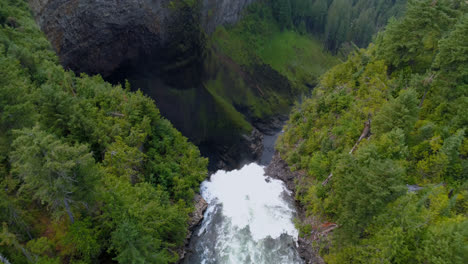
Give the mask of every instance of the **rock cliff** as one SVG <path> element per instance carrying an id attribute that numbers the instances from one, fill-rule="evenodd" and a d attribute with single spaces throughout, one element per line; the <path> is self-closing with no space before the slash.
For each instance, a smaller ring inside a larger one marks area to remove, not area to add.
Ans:
<path id="1" fill-rule="evenodd" d="M 93 74 L 100 73 L 105 76 L 115 70 L 123 63 L 130 60 L 134 60 L 141 56 L 154 56 L 153 52 L 160 49 L 164 44 L 167 38 L 166 24 L 169 23 L 169 17 L 170 13 L 167 7 L 169 0 L 148 1 L 144 0 L 97 0 L 30 0 L 30 5 L 39 25 L 48 38 L 59 55 L 62 65 L 75 71 Z"/>

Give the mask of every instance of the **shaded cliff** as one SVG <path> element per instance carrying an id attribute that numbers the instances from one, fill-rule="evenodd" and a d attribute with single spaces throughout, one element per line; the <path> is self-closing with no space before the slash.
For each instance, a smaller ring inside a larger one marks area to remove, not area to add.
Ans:
<path id="1" fill-rule="evenodd" d="M 318 75 L 334 63 L 320 63 L 328 58 L 315 42 L 306 36 L 299 36 L 296 32 L 284 33 L 274 19 L 267 1 L 261 0 L 218 1 L 208 0 L 159 0 L 101 1 L 79 0 L 30 0 L 29 2 L 38 23 L 59 55 L 62 65 L 76 72 L 84 72 L 90 74 L 101 74 L 105 79 L 114 83 L 124 83 L 127 78 L 134 90 L 140 89 L 155 100 L 162 114 L 170 120 L 178 130 L 199 146 L 204 156 L 209 156 L 212 170 L 219 168 L 232 169 L 237 167 L 245 160 L 251 160 L 260 158 L 262 134 L 268 134 L 277 124 L 278 117 L 287 113 L 295 98 L 301 93 L 307 93 L 314 84 Z M 263 46 L 271 48 L 260 54 Z M 240 21 L 226 30 L 223 25 L 231 25 Z M 248 57 L 248 62 L 238 59 L 242 57 Z"/>
<path id="2" fill-rule="evenodd" d="M 38 23 L 50 41 L 57 52 L 63 65 L 77 72 L 98 73 L 106 77 L 125 63 L 137 63 L 143 58 L 160 61 L 162 64 L 173 59 L 167 55 L 179 56 L 172 51 L 175 43 L 191 46 L 202 46 L 202 43 L 198 43 L 192 38 L 180 40 L 181 37 L 186 38 L 186 33 L 199 34 L 197 25 L 203 25 L 208 32 L 212 32 L 217 26 L 238 21 L 242 10 L 254 0 L 231 1 L 225 0 L 221 1 L 205 0 L 201 1 L 167 0 L 129 0 L 125 1 L 113 0 L 102 1 L 82 0 L 28 0 Z"/>
<path id="3" fill-rule="evenodd" d="M 55 0 L 30 0 L 30 5 L 39 25 L 50 41 L 60 58 L 62 65 L 78 72 L 99 73 L 104 76 L 108 75 L 126 61 L 136 60 L 142 56 L 157 56 L 156 51 L 162 48 L 167 42 L 167 25 L 170 21 L 170 10 L 166 7 L 170 1 L 166 0 L 158 1 L 133 0 L 127 1 L 56 0 Z"/>

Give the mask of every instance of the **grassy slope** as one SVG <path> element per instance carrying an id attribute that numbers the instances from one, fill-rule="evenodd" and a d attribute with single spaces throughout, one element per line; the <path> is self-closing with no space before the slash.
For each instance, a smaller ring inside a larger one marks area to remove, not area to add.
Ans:
<path id="1" fill-rule="evenodd" d="M 329 238 L 317 236 L 312 231 L 321 231 L 321 223 L 303 221 L 302 234 L 323 243 L 322 253 L 328 263 L 467 263 L 468 211 L 468 163 L 466 159 L 468 142 L 466 135 L 468 124 L 466 116 L 468 90 L 467 55 L 467 6 L 451 7 L 446 2 L 413 1 L 405 19 L 391 22 L 384 33 L 368 49 L 358 51 L 347 60 L 324 74 L 312 97 L 306 100 L 293 111 L 284 133 L 277 142 L 277 150 L 293 170 L 299 171 L 304 176 L 298 179 L 296 197 L 306 210 L 306 215 L 316 218 L 322 217 L 322 222 L 335 222 L 339 226 Z M 370 137 L 362 140 L 353 153 L 349 154 L 369 119 L 372 120 Z M 417 184 L 423 188 L 417 192 L 407 191 L 405 184 Z"/>
<path id="2" fill-rule="evenodd" d="M 214 73 L 211 80 L 205 82 L 205 87 L 214 97 L 219 99 L 225 105 L 234 105 L 235 109 L 229 108 L 227 112 L 240 124 L 244 124 L 240 119 L 251 119 L 266 118 L 275 114 L 285 114 L 299 94 L 306 93 L 317 83 L 318 76 L 340 61 L 325 51 L 319 41 L 308 35 L 303 35 L 291 30 L 282 31 L 276 23 L 268 6 L 261 3 L 250 5 L 241 21 L 233 27 L 219 27 L 211 37 L 209 43 L 214 61 L 209 62 L 207 67 Z"/>
<path id="3" fill-rule="evenodd" d="M 324 50 L 322 45 L 318 40 L 306 35 L 301 35 L 292 31 L 286 31 L 284 32 L 277 32 L 266 42 L 264 46 L 259 48 L 258 53 L 259 57 L 265 62 L 284 75 L 290 80 L 297 85 L 308 83 L 314 84 L 319 76 L 331 67 L 340 61 Z"/>

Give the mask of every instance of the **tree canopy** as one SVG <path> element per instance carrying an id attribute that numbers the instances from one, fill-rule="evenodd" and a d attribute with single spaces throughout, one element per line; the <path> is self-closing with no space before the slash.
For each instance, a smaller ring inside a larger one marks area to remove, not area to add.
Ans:
<path id="1" fill-rule="evenodd" d="M 124 87 L 107 83 L 99 76 L 76 75 L 62 68 L 48 42 L 33 20 L 26 1 L 16 0 L 0 0 L 0 189 L 0 263 L 95 263 L 112 259 L 120 263 L 173 263 L 178 260 L 177 249 L 183 245 L 188 229 L 188 217 L 193 209 L 193 196 L 207 173 L 207 159 L 201 157 L 199 150 L 177 131 L 168 121 L 161 117 L 153 101 L 139 92 L 131 92 L 128 84 Z"/>
<path id="2" fill-rule="evenodd" d="M 298 180 L 296 197 L 306 209 L 306 214 L 318 217 L 324 222 L 334 222 L 339 226 L 332 234 L 322 240 L 322 253 L 328 263 L 465 263 L 467 258 L 468 190 L 467 130 L 468 124 L 466 117 L 468 90 L 467 68 L 468 62 L 467 20 L 468 6 L 464 1 L 450 0 L 413 0 L 408 2 L 407 13 L 400 19 L 392 19 L 385 29 L 368 48 L 355 51 L 345 62 L 336 66 L 321 77 L 320 84 L 314 91 L 312 97 L 297 105 L 277 144 L 277 149 L 293 170 L 301 171 L 305 176 Z M 307 226 L 308 230 L 319 230 L 320 226 Z M 366 127 L 371 129 L 366 133 L 362 132 Z"/>

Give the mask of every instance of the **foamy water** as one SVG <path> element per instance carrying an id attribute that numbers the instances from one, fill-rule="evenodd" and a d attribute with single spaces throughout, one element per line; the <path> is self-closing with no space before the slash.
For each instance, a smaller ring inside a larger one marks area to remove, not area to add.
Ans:
<path id="1" fill-rule="evenodd" d="M 210 180 L 202 183 L 201 193 L 209 205 L 202 225 L 191 242 L 192 253 L 186 258 L 185 263 L 224 264 L 259 263 L 290 264 L 303 263 L 298 254 L 295 247 L 297 240 L 298 232 L 295 228 L 293 222 L 295 211 L 291 195 L 282 182 L 265 176 L 263 166 L 253 163 L 243 167 L 242 169 L 228 172 L 222 170 L 212 175 Z"/>

